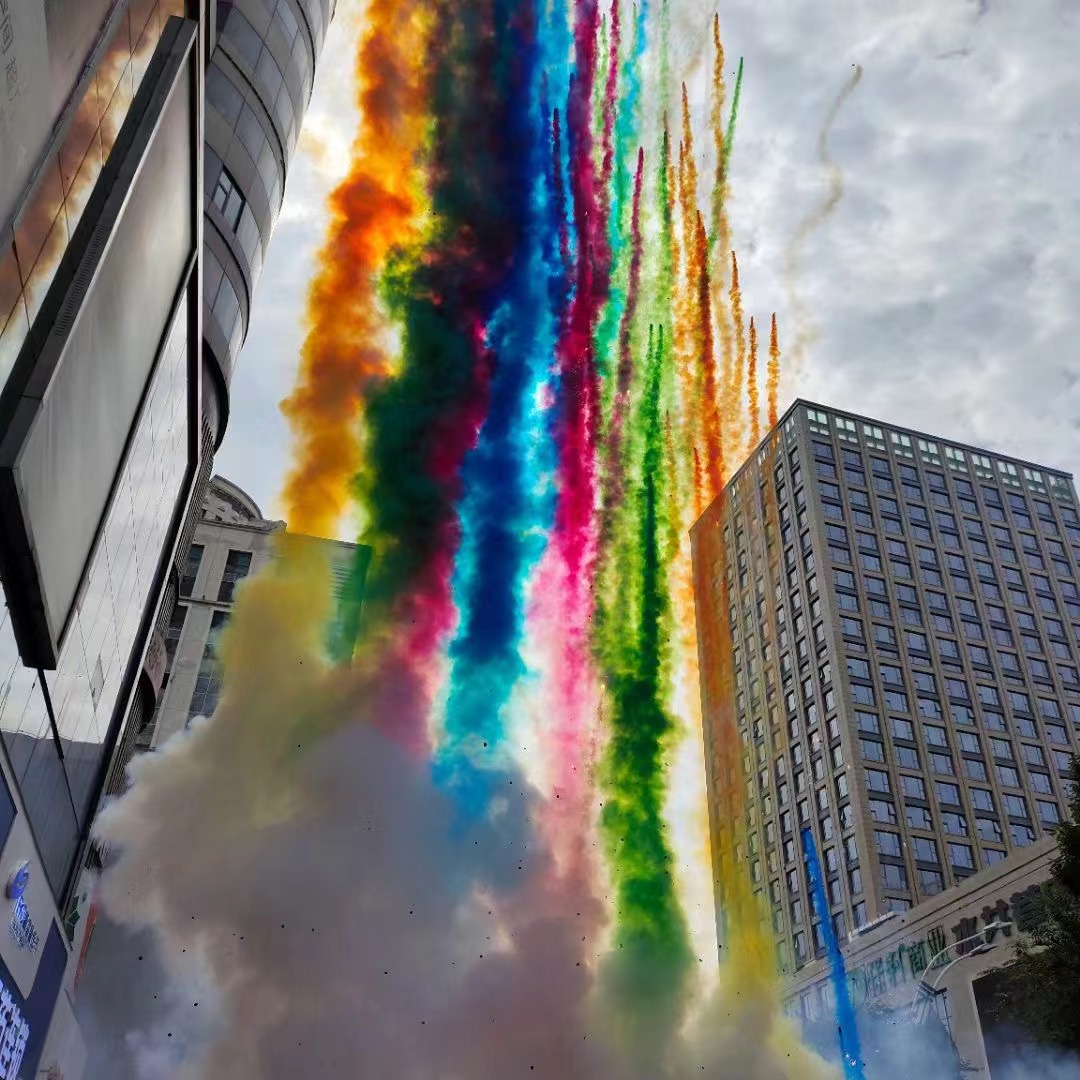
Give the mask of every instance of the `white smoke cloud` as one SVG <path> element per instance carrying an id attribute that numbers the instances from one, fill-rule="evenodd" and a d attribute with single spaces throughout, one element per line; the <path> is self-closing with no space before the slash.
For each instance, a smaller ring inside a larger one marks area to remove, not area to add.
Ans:
<path id="1" fill-rule="evenodd" d="M 98 1009 L 99 1027 L 111 1011 L 110 1051 L 130 1056 L 129 1072 L 143 1080 L 283 1080 L 300 1076 L 484 1080 L 515 1075 L 620 1080 L 705 1075 L 743 1080 L 823 1080 L 834 1071 L 800 1048 L 771 998 L 716 1000 L 685 1039 L 663 1030 L 634 1032 L 633 1047 L 649 1047 L 648 1059 L 628 1060 L 611 1003 L 596 990 L 606 909 L 591 887 L 561 880 L 535 829 L 543 801 L 518 770 L 507 766 L 487 815 L 470 821 L 432 780 L 429 762 L 396 744 L 369 721 L 356 673 L 329 669 L 319 656 L 319 629 L 325 616 L 325 570 L 286 559 L 243 587 L 223 648 L 228 676 L 219 712 L 132 765 L 132 790 L 102 813 L 98 831 L 120 855 L 103 876 L 98 895 L 108 917 L 137 935 L 126 943 L 100 939 L 91 947 L 87 985 L 114 982 L 136 963 L 146 964 L 146 933 L 152 935 L 164 974 L 162 1012 L 136 1017 L 129 1008 Z M 112 1063 L 109 1080 L 125 1074 Z"/>

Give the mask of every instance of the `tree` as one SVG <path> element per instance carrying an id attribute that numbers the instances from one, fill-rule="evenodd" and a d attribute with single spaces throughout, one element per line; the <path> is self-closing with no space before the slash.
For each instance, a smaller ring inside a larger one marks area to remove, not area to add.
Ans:
<path id="1" fill-rule="evenodd" d="M 1035 1041 L 1080 1052 L 1080 758 L 1074 756 L 1070 765 L 1069 816 L 1055 831 L 1059 852 L 1051 867 L 1051 880 L 1042 888 L 1037 902 L 1038 912 L 1033 930 L 1016 944 L 1014 962 L 1001 972 L 1000 987 L 991 1007 L 996 1022 L 1016 1025 Z"/>

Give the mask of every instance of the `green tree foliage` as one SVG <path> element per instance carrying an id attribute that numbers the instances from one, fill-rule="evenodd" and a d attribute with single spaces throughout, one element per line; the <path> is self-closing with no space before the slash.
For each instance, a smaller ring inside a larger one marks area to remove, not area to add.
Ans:
<path id="1" fill-rule="evenodd" d="M 1055 830 L 1060 851 L 1052 866 L 1052 878 L 1042 889 L 1038 902 L 1039 915 L 1036 927 L 1017 943 L 1015 961 L 1002 972 L 1001 988 L 992 1008 L 999 1021 L 1017 1025 L 1035 1041 L 1080 1052 L 1080 758 L 1073 756 L 1070 769 L 1070 817 Z"/>

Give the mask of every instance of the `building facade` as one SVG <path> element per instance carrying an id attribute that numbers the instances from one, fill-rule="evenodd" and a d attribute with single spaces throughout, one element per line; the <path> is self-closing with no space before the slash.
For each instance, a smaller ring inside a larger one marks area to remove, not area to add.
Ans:
<path id="1" fill-rule="evenodd" d="M 206 17 L 201 0 L 24 0 L 0 4 L 0 539 L 0 734 L 0 868 L 5 882 L 0 950 L 0 1066 L 8 1076 L 29 1076 L 54 1065 L 66 1076 L 79 1076 L 81 1040 L 69 1003 L 79 937 L 65 920 L 83 863 L 93 818 L 129 705 L 161 681 L 151 648 L 154 620 L 200 468 L 203 107 Z"/>
<path id="2" fill-rule="evenodd" d="M 155 657 L 164 665 L 164 645 L 179 597 L 179 584 L 212 473 L 214 454 L 223 439 L 229 415 L 229 385 L 249 324 L 253 300 L 267 246 L 282 203 L 286 174 L 298 141 L 300 125 L 311 96 L 314 72 L 337 0 L 215 0 L 207 36 L 209 59 L 206 76 L 203 218 L 202 374 L 201 463 L 172 570 L 155 618 Z M 157 696 L 148 694 L 135 700 L 124 726 L 121 745 L 108 779 L 107 790 L 115 794 L 124 790 L 126 765 L 157 708 Z"/>
<path id="3" fill-rule="evenodd" d="M 212 715 L 222 689 L 222 672 L 217 652 L 217 641 L 230 616 L 238 583 L 274 558 L 274 537 L 285 529 L 285 522 L 264 519 L 256 503 L 238 487 L 222 477 L 213 477 L 204 499 L 201 516 L 194 532 L 179 587 L 179 598 L 166 632 L 166 670 L 163 693 L 156 714 L 139 738 L 140 749 L 156 749 L 197 716 Z M 325 551 L 331 568 L 336 614 L 334 623 L 327 629 L 327 652 L 337 656 L 350 651 L 345 639 L 354 640 L 358 627 L 359 605 L 370 549 L 352 544 L 311 538 L 307 541 Z"/>
<path id="4" fill-rule="evenodd" d="M 313 90 L 314 73 L 337 0 L 217 0 L 216 42 L 206 75 L 204 354 L 208 387 L 213 393 L 208 405 L 216 450 L 224 434 L 229 409 L 228 390 L 235 364 L 249 325 L 254 294 L 283 197 L 286 176 L 297 146 L 301 124 Z"/>
<path id="5" fill-rule="evenodd" d="M 1024 866 L 1035 878 L 1048 875 L 1047 836 L 1064 813 L 1066 773 L 1080 734 L 1080 518 L 1072 479 L 1066 473 L 798 401 L 692 530 L 700 640 L 727 642 L 731 701 L 703 678 L 703 699 L 714 834 L 722 834 L 725 778 L 745 785 L 747 811 L 740 846 L 795 999 L 828 980 L 824 918 L 848 955 L 858 960 L 940 918 L 949 944 L 980 915 L 982 901 Z M 804 855 L 804 832 L 820 859 L 828 912 L 816 910 Z M 963 963 L 949 977 L 966 982 L 969 1005 L 972 963 Z M 720 748 L 736 744 L 740 759 L 732 769 L 721 760 Z M 981 1053 L 961 1030 L 969 1060 Z M 962 1030 L 978 1029 L 972 1006 Z M 702 617 L 728 621 L 726 635 Z"/>

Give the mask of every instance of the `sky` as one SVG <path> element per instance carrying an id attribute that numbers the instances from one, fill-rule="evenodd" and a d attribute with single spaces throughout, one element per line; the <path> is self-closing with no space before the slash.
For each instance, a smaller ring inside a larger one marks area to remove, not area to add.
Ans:
<path id="1" fill-rule="evenodd" d="M 777 311 L 786 361 L 780 408 L 801 397 L 1073 472 L 1080 471 L 1080 267 L 1080 191 L 1075 182 L 1080 148 L 1080 5 L 1072 0 L 834 0 L 723 0 L 718 5 L 730 73 L 745 58 L 742 101 L 733 159 L 731 214 L 747 310 L 762 319 Z M 306 285 L 323 231 L 325 195 L 345 170 L 355 121 L 350 74 L 359 3 L 341 0 L 319 67 L 315 91 L 254 306 L 253 320 L 232 387 L 232 418 L 215 468 L 249 492 L 268 516 L 277 516 L 276 499 L 288 460 L 289 432 L 277 405 L 290 389 L 301 342 Z M 692 83 L 708 76 L 711 10 L 696 0 L 673 0 L 675 64 Z M 863 73 L 840 107 L 820 153 L 825 119 L 859 67 Z M 841 178 L 841 198 L 814 228 L 828 196 L 834 175 Z"/>

